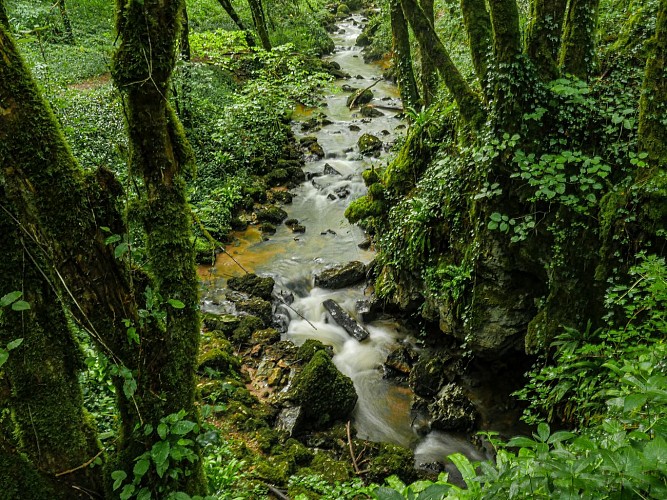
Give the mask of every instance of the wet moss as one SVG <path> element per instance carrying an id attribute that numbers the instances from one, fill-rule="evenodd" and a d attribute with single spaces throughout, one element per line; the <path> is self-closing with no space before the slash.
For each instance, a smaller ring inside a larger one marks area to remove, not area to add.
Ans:
<path id="1" fill-rule="evenodd" d="M 418 479 L 418 475 L 414 467 L 414 454 L 410 450 L 397 445 L 386 443 L 379 444 L 379 453 L 371 459 L 368 469 L 367 478 L 369 481 L 382 483 L 387 476 L 396 475 L 407 484 L 412 482 Z"/>
<path id="2" fill-rule="evenodd" d="M 234 344 L 243 344 L 248 342 L 255 331 L 260 330 L 265 327 L 265 323 L 258 317 L 251 315 L 246 315 L 241 317 L 238 327 L 234 329 L 231 335 L 231 339 Z"/>
<path id="3" fill-rule="evenodd" d="M 251 273 L 243 276 L 230 278 L 227 283 L 232 290 L 243 292 L 251 296 L 258 297 L 265 300 L 271 300 L 273 290 L 275 282 L 273 278 L 267 277 L 263 278 Z"/>
<path id="4" fill-rule="evenodd" d="M 297 359 L 301 360 L 302 363 L 308 363 L 312 359 L 316 352 L 320 351 L 324 351 L 330 353 L 331 349 L 330 347 L 317 340 L 313 339 L 307 339 L 299 348 L 297 352 Z"/>
<path id="5" fill-rule="evenodd" d="M 350 223 L 356 223 L 370 217 L 382 217 L 384 207 L 381 202 L 371 200 L 369 196 L 363 196 L 353 201 L 352 201 L 345 211 L 345 216 Z"/>

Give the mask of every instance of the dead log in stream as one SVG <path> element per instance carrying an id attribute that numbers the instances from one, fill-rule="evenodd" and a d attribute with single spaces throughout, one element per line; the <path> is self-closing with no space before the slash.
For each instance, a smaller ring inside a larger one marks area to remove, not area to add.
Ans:
<path id="1" fill-rule="evenodd" d="M 332 299 L 328 299 L 323 302 L 323 305 L 327 310 L 335 322 L 343 328 L 353 337 L 359 341 L 363 341 L 369 336 L 369 332 L 340 307 L 341 306 Z"/>

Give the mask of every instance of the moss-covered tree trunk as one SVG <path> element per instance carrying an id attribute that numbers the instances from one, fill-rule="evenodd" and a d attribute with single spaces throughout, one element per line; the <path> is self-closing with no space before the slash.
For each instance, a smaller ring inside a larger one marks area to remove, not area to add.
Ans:
<path id="1" fill-rule="evenodd" d="M 595 42 L 597 30 L 599 0 L 570 0 L 564 24 L 560 60 L 562 73 L 571 74 L 583 80 L 588 80 L 594 73 L 596 69 Z"/>
<path id="2" fill-rule="evenodd" d="M 490 17 L 485 0 L 461 0 L 461 8 L 465 26 L 468 37 L 468 43 L 476 75 L 487 98 L 489 97 L 486 87 L 487 78 L 489 69 L 489 61 L 492 55 L 492 30 Z"/>
<path id="3" fill-rule="evenodd" d="M 559 52 L 564 18 L 568 0 L 534 0 L 531 4 L 531 14 L 526 33 L 526 52 L 536 67 L 539 76 L 546 81 L 557 78 L 559 74 Z"/>
<path id="4" fill-rule="evenodd" d="M 11 291 L 23 291 L 22 299 L 30 303 L 30 309 L 21 312 L 5 310 L 0 321 L 0 346 L 22 338 L 22 344 L 12 352 L 3 368 L 9 384 L 9 393 L 3 404 L 11 408 L 11 417 L 19 452 L 24 453 L 34 467 L 44 475 L 53 477 L 60 473 L 61 490 L 65 498 L 77 498 L 82 488 L 92 493 L 102 493 L 100 468 L 79 467 L 91 461 L 100 451 L 96 430 L 83 407 L 83 398 L 78 378 L 83 362 L 80 350 L 72 335 L 60 303 L 45 275 L 52 274 L 43 258 L 43 252 L 4 210 L 0 210 L 0 251 L 4 257 L 0 261 L 0 296 Z M 4 191 L 0 188 L 0 203 L 6 210 L 9 206 Z M 16 478 L 8 477 L 1 490 L 5 492 Z"/>
<path id="5" fill-rule="evenodd" d="M 252 15 L 254 25 L 261 42 L 263 48 L 269 52 L 272 48 L 269 36 L 268 29 L 261 0 L 248 0 Z"/>
<path id="6" fill-rule="evenodd" d="M 667 0 L 660 0 L 656 26 L 656 33 L 650 44 L 650 50 L 645 72 L 640 103 L 639 129 L 638 146 L 641 151 L 647 152 L 649 161 L 652 166 L 662 169 L 667 168 Z"/>
<path id="7" fill-rule="evenodd" d="M 419 38 L 417 40 L 419 46 L 419 50 L 421 63 L 420 82 L 422 100 L 424 107 L 429 107 L 435 98 L 437 91 L 438 80 L 437 75 L 437 69 L 431 56 L 431 52 L 430 47 L 423 45 L 423 39 Z M 420 0 L 420 6 L 426 15 L 431 24 L 435 26 L 435 15 L 434 0 Z"/>
<path id="8" fill-rule="evenodd" d="M 415 0 L 401 0 L 403 11 L 411 26 L 416 37 L 422 39 L 420 43 L 431 48 L 433 60 L 445 84 L 457 103 L 461 115 L 467 123 L 477 123 L 484 117 L 479 97 L 475 94 L 451 59 L 446 49 L 439 38 L 427 16 Z"/>
<path id="9" fill-rule="evenodd" d="M 240 30 L 244 32 L 247 43 L 249 47 L 254 47 L 256 44 L 254 39 L 252 35 L 243 22 L 232 5 L 230 0 L 218 0 L 221 5 L 227 13 L 232 20 Z"/>
<path id="10" fill-rule="evenodd" d="M 61 17 L 65 34 L 65 41 L 70 44 L 74 44 L 75 40 L 71 22 L 68 12 L 66 7 L 65 0 L 57 0 L 57 4 Z"/>
<path id="11" fill-rule="evenodd" d="M 146 235 L 147 254 L 156 292 L 163 298 L 166 311 L 166 325 L 160 335 L 141 339 L 142 373 L 139 387 L 142 398 L 140 405 L 145 423 L 150 423 L 156 428 L 160 418 L 184 409 L 190 420 L 198 419 L 194 403 L 195 373 L 200 331 L 198 311 L 198 281 L 195 268 L 190 215 L 186 198 L 184 171 L 193 160 L 181 126 L 168 102 L 169 82 L 175 63 L 175 49 L 181 25 L 182 0 L 150 0 L 127 2 L 119 0 L 117 26 L 121 42 L 114 56 L 112 74 L 115 82 L 124 95 L 128 113 L 128 128 L 131 144 L 131 172 L 144 186 L 140 195 L 142 224 Z M 180 490 L 190 494 L 200 494 L 206 491 L 201 459 L 191 463 L 183 460 L 178 466 L 183 470 L 180 476 L 169 484 L 167 491 Z M 129 469 L 136 457 L 136 445 L 122 454 L 121 467 Z M 158 476 L 151 475 L 146 485 L 153 492 L 166 491 Z M 155 436 L 148 440 L 148 449 Z"/>
<path id="12" fill-rule="evenodd" d="M 409 108 L 418 109 L 420 104 L 420 99 L 416 81 L 413 69 L 408 26 L 400 4 L 400 0 L 389 0 L 394 64 L 397 70 L 399 89 L 403 103 L 404 109 Z"/>

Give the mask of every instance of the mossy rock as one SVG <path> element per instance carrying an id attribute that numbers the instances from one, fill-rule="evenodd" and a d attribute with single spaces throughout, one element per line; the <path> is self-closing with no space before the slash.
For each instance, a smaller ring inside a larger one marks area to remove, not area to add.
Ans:
<path id="1" fill-rule="evenodd" d="M 351 379 L 338 371 L 328 354 L 321 349 L 315 353 L 310 361 L 295 378 L 292 396 L 295 401 L 302 406 L 306 418 L 313 428 L 321 428 L 335 421 L 347 418 L 354 408 L 357 400 L 357 396 Z"/>
<path id="2" fill-rule="evenodd" d="M 381 140 L 375 136 L 371 134 L 365 133 L 359 138 L 358 142 L 358 146 L 359 150 L 362 155 L 379 155 L 379 153 L 382 149 L 383 144 Z"/>
<path id="3" fill-rule="evenodd" d="M 309 362 L 313 357 L 316 352 L 320 351 L 324 351 L 332 357 L 332 348 L 315 339 L 307 339 L 299 348 L 297 352 L 297 358 L 303 362 L 304 364 Z"/>
<path id="4" fill-rule="evenodd" d="M 228 287 L 236 291 L 242 292 L 254 297 L 258 297 L 267 300 L 271 300 L 273 290 L 275 283 L 274 279 L 270 277 L 260 277 L 253 273 L 249 273 L 240 277 L 236 277 L 230 278 L 227 282 Z"/>
<path id="5" fill-rule="evenodd" d="M 234 344 L 245 344 L 251 339 L 251 335 L 257 330 L 265 328 L 265 323 L 258 317 L 251 315 L 245 315 L 247 316 L 242 316 L 238 326 L 231 334 L 230 339 Z"/>
<path id="6" fill-rule="evenodd" d="M 260 231 L 264 234 L 275 234 L 277 230 L 277 228 L 275 224 L 268 222 L 262 222 L 260 225 Z"/>
<path id="7" fill-rule="evenodd" d="M 198 362 L 198 371 L 204 374 L 207 367 L 218 372 L 222 375 L 228 375 L 233 373 L 239 369 L 241 365 L 239 360 L 231 351 L 231 345 L 224 347 L 215 347 L 208 350 L 204 353 L 200 355 Z"/>
<path id="8" fill-rule="evenodd" d="M 385 197 L 386 191 L 385 187 L 380 183 L 376 183 L 369 186 L 368 191 L 368 195 L 372 201 L 384 201 Z"/>
<path id="9" fill-rule="evenodd" d="M 348 221 L 353 224 L 368 218 L 371 217 L 382 217 L 384 206 L 380 201 L 371 200 L 368 196 L 363 196 L 350 203 L 344 214 Z"/>
<path id="10" fill-rule="evenodd" d="M 308 470 L 302 470 L 302 473 L 306 473 L 312 470 L 315 474 L 320 475 L 328 482 L 333 483 L 339 481 L 343 482 L 355 476 L 351 464 L 345 461 L 336 460 L 330 453 L 319 449 L 315 454 L 312 460 Z"/>
<path id="11" fill-rule="evenodd" d="M 269 345 L 280 341 L 281 337 L 280 333 L 276 329 L 272 328 L 267 328 L 269 329 L 258 330 L 254 332 L 251 336 L 251 343 L 257 345 Z"/>
<path id="12" fill-rule="evenodd" d="M 222 332 L 223 336 L 228 336 L 241 324 L 241 318 L 238 316 L 230 314 L 217 315 L 209 313 L 203 315 L 203 323 L 206 329 L 212 332 L 217 331 Z"/>
<path id="13" fill-rule="evenodd" d="M 378 172 L 375 168 L 370 168 L 362 171 L 362 177 L 364 184 L 368 187 L 376 183 L 379 183 L 381 180 L 380 176 Z"/>
<path id="14" fill-rule="evenodd" d="M 267 483 L 277 486 L 283 486 L 287 485 L 289 478 L 293 472 L 293 465 L 282 457 L 269 457 L 266 461 L 263 460 L 256 464 L 253 472 L 255 476 Z"/>
<path id="15" fill-rule="evenodd" d="M 372 101 L 374 97 L 374 93 L 369 89 L 364 89 L 359 95 L 356 91 L 348 97 L 346 102 L 346 106 L 349 107 L 353 105 L 360 106 L 367 104 Z"/>
<path id="16" fill-rule="evenodd" d="M 255 212 L 258 221 L 263 222 L 268 222 L 274 224 L 279 224 L 288 217 L 287 213 L 282 209 L 276 206 L 269 206 L 258 208 Z"/>
<path id="17" fill-rule="evenodd" d="M 243 196 L 251 199 L 257 203 L 262 203 L 266 201 L 266 190 L 267 188 L 263 181 L 259 178 L 253 178 L 252 184 L 248 184 L 243 187 Z"/>
<path id="18" fill-rule="evenodd" d="M 290 176 L 289 172 L 283 168 L 276 168 L 271 171 L 264 176 L 264 178 L 268 186 L 275 187 L 286 183 Z"/>
<path id="19" fill-rule="evenodd" d="M 265 327 L 271 322 L 272 316 L 272 306 L 270 302 L 257 297 L 253 297 L 247 300 L 243 300 L 236 302 L 236 308 L 240 311 L 246 312 L 261 319 Z"/>
<path id="20" fill-rule="evenodd" d="M 372 458 L 368 466 L 367 479 L 372 482 L 382 483 L 386 477 L 393 475 L 397 475 L 403 482 L 408 483 L 414 482 L 418 479 L 418 475 L 414 467 L 414 455 L 412 451 L 406 448 L 397 445 L 386 443 L 380 443 L 378 454 Z"/>
<path id="21" fill-rule="evenodd" d="M 344 3 L 343 3 L 338 6 L 336 13 L 337 16 L 342 17 L 349 16 L 351 12 L 350 8 Z"/>

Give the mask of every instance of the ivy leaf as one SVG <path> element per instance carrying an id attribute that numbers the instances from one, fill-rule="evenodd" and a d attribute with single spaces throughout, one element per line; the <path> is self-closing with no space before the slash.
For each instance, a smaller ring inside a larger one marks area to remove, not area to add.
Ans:
<path id="1" fill-rule="evenodd" d="M 13 341 L 9 342 L 6 347 L 7 350 L 10 351 L 14 349 L 15 349 L 21 345 L 24 339 L 22 338 L 18 338 Z"/>
<path id="2" fill-rule="evenodd" d="M 149 460 L 145 459 L 140 459 L 135 465 L 133 471 L 135 478 L 139 478 L 143 477 L 148 470 L 150 464 Z"/>
<path id="3" fill-rule="evenodd" d="M 127 474 L 122 470 L 117 470 L 113 472 L 112 471 L 111 477 L 114 481 L 113 488 L 114 491 L 118 489 L 122 484 L 123 481 L 127 478 Z"/>
<path id="4" fill-rule="evenodd" d="M 161 422 L 158 426 L 157 431 L 159 436 L 163 441 L 167 436 L 168 432 L 168 428 L 166 424 L 162 423 Z"/>
<path id="5" fill-rule="evenodd" d="M 152 446 L 151 452 L 151 456 L 158 468 L 166 462 L 169 456 L 170 448 L 170 443 L 167 441 L 159 441 Z"/>
<path id="6" fill-rule="evenodd" d="M 184 435 L 190 432 L 196 427 L 196 423 L 191 421 L 183 420 L 176 423 L 171 429 L 172 434 L 179 435 Z"/>
<path id="7" fill-rule="evenodd" d="M 134 492 L 136 488 L 133 484 L 127 484 L 123 489 L 120 495 L 120 500 L 127 500 L 131 497 Z"/>
<path id="8" fill-rule="evenodd" d="M 6 350 L 2 348 L 0 348 L 0 367 L 2 367 L 7 361 L 9 357 L 9 352 Z"/>
<path id="9" fill-rule="evenodd" d="M 129 250 L 129 246 L 128 243 L 124 242 L 122 243 L 121 243 L 115 248 L 114 253 L 114 257 L 118 259 L 122 257 Z"/>
<path id="10" fill-rule="evenodd" d="M 168 303 L 174 308 L 177 309 L 181 309 L 185 308 L 185 304 L 182 301 L 174 299 L 168 299 Z"/>
<path id="11" fill-rule="evenodd" d="M 7 294 L 1 298 L 0 299 L 0 307 L 5 307 L 11 304 L 16 301 L 16 300 L 22 296 L 22 292 L 18 291 L 14 291 Z"/>
<path id="12" fill-rule="evenodd" d="M 393 489 L 385 487 L 380 487 L 373 492 L 378 500 L 402 500 L 405 498 L 401 494 Z"/>
<path id="13" fill-rule="evenodd" d="M 138 492 L 136 496 L 137 500 L 149 500 L 152 498 L 152 494 L 148 488 L 144 487 Z"/>

